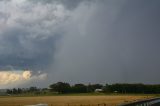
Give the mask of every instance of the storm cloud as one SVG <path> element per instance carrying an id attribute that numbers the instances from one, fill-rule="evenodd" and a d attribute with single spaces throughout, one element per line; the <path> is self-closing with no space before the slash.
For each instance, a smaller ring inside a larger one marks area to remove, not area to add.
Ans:
<path id="1" fill-rule="evenodd" d="M 63 23 L 63 22 L 67 16 L 67 13 L 61 5 L 47 4 L 48 5 L 38 4 L 32 5 L 30 2 L 26 1 L 20 1 L 13 0 L 6 2 L 2 1 L 1 3 L 1 7 L 2 9 L 0 13 L 1 28 L 0 39 L 1 40 L 0 45 L 0 63 L 1 68 L 4 68 L 10 66 L 14 68 L 29 68 L 37 70 L 37 69 L 46 68 L 50 63 L 53 59 L 53 57 L 56 47 L 55 48 L 56 42 L 60 37 L 63 32 L 62 30 L 60 33 L 61 27 L 60 29 L 59 23 Z"/>
<path id="2" fill-rule="evenodd" d="M 160 7 L 159 8 L 160 2 L 157 0 L 149 1 L 151 0 L 136 0 L 132 1 L 122 0 L 120 1 L 112 0 L 6 0 L 0 0 L 0 70 L 19 70 L 29 69 L 36 73 L 40 70 L 41 71 L 48 74 L 48 79 L 45 84 L 40 84 L 43 85 L 58 81 L 66 81 L 72 83 L 76 83 L 80 82 L 85 83 L 114 83 L 118 82 L 137 83 L 159 83 L 160 57 L 160 35 L 160 17 L 159 13 Z"/>

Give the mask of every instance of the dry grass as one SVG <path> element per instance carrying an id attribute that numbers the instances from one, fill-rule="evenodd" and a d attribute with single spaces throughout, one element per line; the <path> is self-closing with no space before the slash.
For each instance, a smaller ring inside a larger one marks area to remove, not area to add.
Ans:
<path id="1" fill-rule="evenodd" d="M 97 105 L 100 104 L 106 104 L 106 106 L 116 106 L 118 104 L 125 102 L 129 102 L 137 100 L 144 99 L 147 97 L 145 96 L 43 96 L 41 97 L 8 97 L 0 98 L 0 106 L 21 106 L 34 104 L 45 103 L 49 104 L 49 106 L 105 106 L 103 105 Z"/>

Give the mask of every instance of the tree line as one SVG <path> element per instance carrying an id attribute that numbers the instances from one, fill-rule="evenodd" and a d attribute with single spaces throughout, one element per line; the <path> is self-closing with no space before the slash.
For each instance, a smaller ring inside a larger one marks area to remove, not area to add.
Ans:
<path id="1" fill-rule="evenodd" d="M 83 84 L 76 84 L 71 86 L 69 83 L 62 82 L 58 82 L 56 83 L 55 83 L 49 86 L 51 91 L 53 92 L 64 93 L 85 93 L 94 92 L 96 88 L 97 89 L 102 89 L 103 87 L 103 85 L 99 84 L 91 84 L 87 85 Z"/>
<path id="2" fill-rule="evenodd" d="M 94 92 L 111 93 L 120 93 L 124 94 L 126 93 L 149 94 L 160 94 L 160 84 L 148 85 L 150 84 L 129 84 L 125 83 L 109 84 L 104 84 L 106 85 L 100 84 L 87 84 L 89 85 L 81 84 L 82 83 L 78 84 L 70 85 L 69 83 L 63 82 L 52 83 L 48 88 L 45 88 L 41 89 L 36 87 L 24 88 L 18 88 L 8 89 L 7 92 L 9 94 L 13 94 L 30 93 L 41 94 L 46 92 L 53 93 L 63 94 L 68 93 L 90 93 Z"/>
<path id="3" fill-rule="evenodd" d="M 41 88 L 43 89 L 35 87 L 31 87 L 29 88 L 19 88 L 7 89 L 6 92 L 8 94 L 44 94 L 46 92 L 47 88 Z"/>
<path id="4" fill-rule="evenodd" d="M 114 84 L 110 85 L 106 84 L 105 88 L 106 90 L 104 91 L 109 92 L 113 92 L 117 91 L 119 93 L 135 93 L 150 94 L 160 94 L 160 85 L 158 84 L 151 85 L 145 84 Z"/>

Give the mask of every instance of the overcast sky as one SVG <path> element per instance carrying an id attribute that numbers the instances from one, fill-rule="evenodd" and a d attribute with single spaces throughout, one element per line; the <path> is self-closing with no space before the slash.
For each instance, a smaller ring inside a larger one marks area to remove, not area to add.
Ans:
<path id="1" fill-rule="evenodd" d="M 0 77 L 0 88 L 13 87 L 37 86 L 44 87 L 58 81 L 63 81 L 71 83 L 120 83 L 135 83 L 160 84 L 160 4 L 160 0 L 0 0 Z M 27 73 L 27 79 L 25 76 Z"/>

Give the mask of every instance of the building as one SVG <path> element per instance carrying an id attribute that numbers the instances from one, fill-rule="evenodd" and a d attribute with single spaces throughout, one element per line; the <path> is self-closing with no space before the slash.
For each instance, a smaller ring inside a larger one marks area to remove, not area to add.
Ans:
<path id="1" fill-rule="evenodd" d="M 95 92 L 103 92 L 103 89 L 95 89 Z"/>

